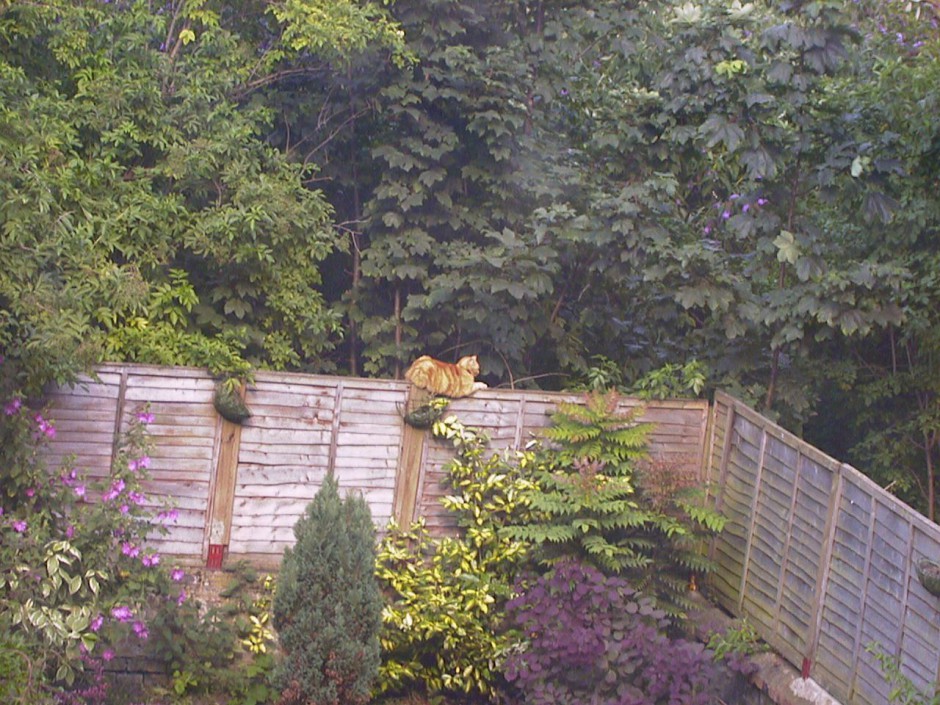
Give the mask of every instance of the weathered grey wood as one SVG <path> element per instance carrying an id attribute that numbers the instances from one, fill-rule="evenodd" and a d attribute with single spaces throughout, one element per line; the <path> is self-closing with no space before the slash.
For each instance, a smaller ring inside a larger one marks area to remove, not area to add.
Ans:
<path id="1" fill-rule="evenodd" d="M 401 444 L 397 454 L 398 458 L 395 480 L 395 495 L 393 505 L 393 516 L 399 526 L 407 527 L 414 521 L 420 483 L 422 459 L 427 441 L 428 431 L 405 424 L 402 419 Z M 406 408 L 413 409 L 428 402 L 432 396 L 426 391 L 411 385 L 406 401 Z"/>
<path id="2" fill-rule="evenodd" d="M 336 456 L 338 445 L 338 439 L 340 424 L 340 418 L 343 400 L 343 395 L 345 383 L 342 380 L 336 387 L 332 420 L 329 450 L 327 470 L 328 474 L 334 474 L 336 465 Z"/>
<path id="3" fill-rule="evenodd" d="M 835 534 L 838 511 L 842 498 L 842 486 L 843 476 L 841 472 L 835 475 L 836 484 L 826 513 L 824 533 L 826 538 L 823 544 L 823 555 L 818 567 L 818 571 L 815 577 L 816 588 L 814 592 L 813 605 L 812 629 L 807 639 L 808 648 L 805 657 L 811 660 L 816 660 L 823 615 L 824 596 L 826 595 L 831 573 L 832 554 L 835 543 Z"/>
<path id="4" fill-rule="evenodd" d="M 761 480 L 764 464 L 764 454 L 768 437 L 766 433 L 762 433 L 760 437 L 760 449 L 757 461 L 753 495 L 749 512 L 749 527 L 743 561 L 744 568 L 742 572 L 741 583 L 739 588 L 738 609 L 741 610 L 745 597 L 749 571 L 751 567 L 749 559 L 752 550 L 754 530 L 757 519 L 756 511 L 760 493 Z"/>

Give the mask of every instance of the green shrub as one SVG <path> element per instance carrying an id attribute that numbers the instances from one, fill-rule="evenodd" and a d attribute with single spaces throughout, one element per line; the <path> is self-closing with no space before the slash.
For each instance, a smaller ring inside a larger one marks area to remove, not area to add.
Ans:
<path id="1" fill-rule="evenodd" d="M 587 395 L 584 404 L 561 403 L 544 435 L 553 445 L 540 448 L 537 461 L 527 465 L 533 484 L 524 497 L 532 513 L 527 520 L 504 529 L 507 535 L 536 544 L 535 558 L 547 567 L 572 558 L 592 564 L 604 572 L 627 578 L 633 587 L 655 598 L 659 607 L 673 618 L 681 618 L 689 607 L 688 590 L 690 577 L 706 573 L 713 567 L 701 551 L 702 541 L 724 526 L 721 516 L 706 506 L 693 483 L 682 477 L 683 464 L 648 458 L 647 447 L 651 425 L 636 422 L 641 410 L 617 411 L 619 397 L 612 393 Z"/>
<path id="2" fill-rule="evenodd" d="M 13 669 L 13 687 L 27 691 L 17 695 L 38 700 L 40 694 L 71 686 L 83 665 L 85 651 L 107 660 L 126 638 L 141 642 L 149 637 L 146 617 L 152 605 L 170 595 L 171 581 L 158 555 L 146 547 L 147 536 L 162 529 L 159 517 L 171 518 L 172 510 L 158 514 L 149 507 L 143 488 L 148 476 L 146 424 L 154 419 L 145 408 L 132 414 L 129 430 L 114 458 L 110 476 L 98 482 L 87 479 L 68 462 L 56 472 L 47 471 L 39 453 L 42 443 L 56 434 L 54 424 L 39 411 L 29 409 L 17 395 L 5 400 L 0 418 L 0 535 L 0 639 L 4 644 L 3 667 Z M 26 663 L 16 654 L 28 654 Z M 27 667 L 25 680 L 19 668 Z"/>
<path id="3" fill-rule="evenodd" d="M 356 705 L 368 702 L 380 661 L 378 634 L 381 623 L 382 599 L 375 576 L 375 532 L 368 506 L 361 496 L 339 497 L 337 480 L 329 475 L 295 528 L 296 545 L 285 552 L 273 605 L 274 622 L 283 654 L 275 673 L 275 683 L 282 691 L 281 704 Z"/>
<path id="4" fill-rule="evenodd" d="M 525 558 L 527 545 L 500 533 L 505 524 L 519 520 L 527 511 L 521 497 L 530 484 L 518 469 L 534 461 L 533 453 L 487 454 L 485 437 L 460 425 L 453 416 L 434 423 L 433 434 L 453 443 L 458 453 L 447 469 L 451 493 L 442 503 L 455 514 L 461 531 L 458 536 L 433 538 L 421 521 L 405 530 L 392 526 L 380 546 L 377 570 L 389 600 L 384 610 L 382 638 L 383 660 L 379 683 L 379 692 L 400 692 L 419 687 L 433 693 L 444 691 L 496 698 L 505 685 L 499 661 L 518 644 L 518 633 L 504 629 L 503 615 L 517 571 Z"/>
<path id="5" fill-rule="evenodd" d="M 158 608 L 149 623 L 151 635 L 148 652 L 162 663 L 170 682 L 169 692 L 158 693 L 180 698 L 195 695 L 229 696 L 231 702 L 241 705 L 256 705 L 272 700 L 276 695 L 270 680 L 274 657 L 269 649 L 275 636 L 269 629 L 273 583 L 271 576 L 259 577 L 253 568 L 242 562 L 226 568 L 232 579 L 220 593 L 221 603 L 208 608 L 190 599 L 180 605 L 167 601 Z"/>

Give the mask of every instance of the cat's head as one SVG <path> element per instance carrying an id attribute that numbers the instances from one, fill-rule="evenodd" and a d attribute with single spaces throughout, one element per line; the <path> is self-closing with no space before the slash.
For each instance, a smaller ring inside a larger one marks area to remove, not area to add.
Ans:
<path id="1" fill-rule="evenodd" d="M 456 364 L 460 368 L 465 370 L 475 377 L 480 371 L 480 366 L 476 355 L 468 356 L 460 358 Z"/>

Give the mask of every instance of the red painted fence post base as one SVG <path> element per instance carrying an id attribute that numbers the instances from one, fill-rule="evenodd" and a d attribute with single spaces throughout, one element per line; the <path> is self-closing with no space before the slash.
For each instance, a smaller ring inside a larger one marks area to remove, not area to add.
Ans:
<path id="1" fill-rule="evenodd" d="M 221 569 L 225 546 L 221 544 L 209 544 L 206 567 L 210 569 Z"/>

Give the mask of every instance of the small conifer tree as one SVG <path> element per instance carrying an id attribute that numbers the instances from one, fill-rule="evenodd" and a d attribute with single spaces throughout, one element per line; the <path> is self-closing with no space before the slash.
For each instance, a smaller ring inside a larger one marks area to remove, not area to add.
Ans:
<path id="1" fill-rule="evenodd" d="M 340 498 L 337 480 L 329 475 L 295 527 L 296 545 L 284 553 L 272 613 L 282 652 L 275 674 L 275 684 L 282 691 L 280 705 L 357 705 L 368 702 L 380 661 L 378 634 L 381 626 L 382 599 L 375 576 L 375 532 L 368 505 L 360 495 Z"/>

